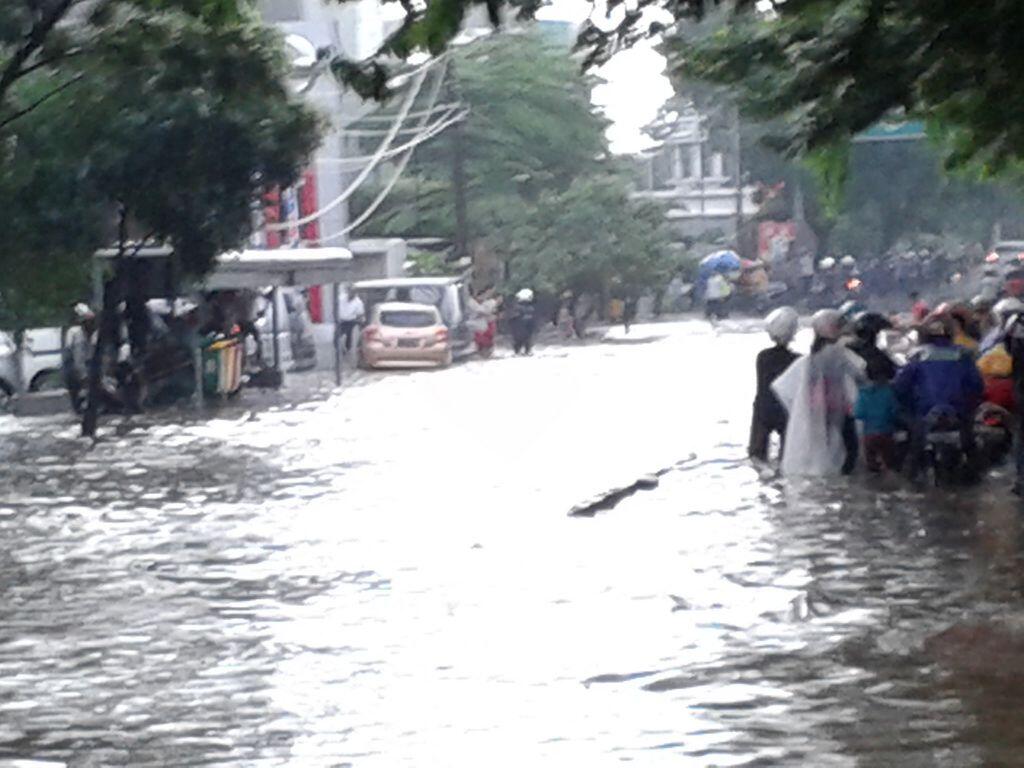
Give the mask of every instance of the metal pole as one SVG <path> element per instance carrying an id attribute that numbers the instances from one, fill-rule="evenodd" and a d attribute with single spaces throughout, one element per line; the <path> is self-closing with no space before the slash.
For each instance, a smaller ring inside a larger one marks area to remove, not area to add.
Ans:
<path id="1" fill-rule="evenodd" d="M 334 351 L 335 373 L 335 380 L 336 386 L 342 385 L 342 340 L 340 330 L 340 324 L 337 318 L 337 308 L 339 307 L 340 295 L 339 283 L 334 283 L 333 287 L 334 321 Z"/>
<path id="2" fill-rule="evenodd" d="M 740 112 L 738 104 L 735 109 L 735 121 L 734 132 L 736 167 L 736 244 L 738 250 L 743 217 L 743 190 L 742 167 L 742 148 L 740 118 Z"/>
<path id="3" fill-rule="evenodd" d="M 198 338 L 193 351 L 194 379 L 195 390 L 194 397 L 194 404 L 197 409 L 202 409 L 204 402 L 203 375 L 202 352 Z"/>
<path id="4" fill-rule="evenodd" d="M 276 286 L 271 290 L 272 316 L 271 314 L 272 343 L 275 369 L 280 375 L 280 353 L 279 330 L 278 304 L 279 292 Z"/>
<path id="5" fill-rule="evenodd" d="M 103 273 L 103 268 L 101 260 L 94 255 L 92 261 L 92 309 L 98 313 L 103 301 L 104 286 Z"/>

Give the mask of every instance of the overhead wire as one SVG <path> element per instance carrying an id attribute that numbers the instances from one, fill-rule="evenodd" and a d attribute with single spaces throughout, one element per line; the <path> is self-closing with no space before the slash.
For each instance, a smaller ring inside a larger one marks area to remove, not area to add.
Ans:
<path id="1" fill-rule="evenodd" d="M 388 149 L 380 158 L 384 159 L 398 155 L 425 142 L 465 116 L 466 110 L 460 110 L 452 109 L 445 113 L 440 118 L 430 125 L 416 128 L 417 134 L 414 138 L 400 145 Z M 331 163 L 342 165 L 350 164 L 354 167 L 359 167 L 364 163 L 376 159 L 377 155 L 330 158 L 319 158 L 318 162 Z"/>
<path id="2" fill-rule="evenodd" d="M 315 221 L 344 202 L 357 190 L 380 161 L 384 154 L 390 147 L 424 83 L 429 67 L 423 66 L 416 70 L 414 83 L 410 88 L 391 127 L 375 152 L 372 160 L 365 166 L 351 183 L 336 197 L 318 210 L 296 220 L 277 223 L 269 223 L 264 226 L 265 231 L 286 231 Z"/>
<path id="3" fill-rule="evenodd" d="M 351 221 L 339 231 L 323 237 L 317 238 L 316 242 L 322 244 L 342 238 L 369 219 L 389 194 L 403 173 L 415 150 L 415 145 L 407 150 L 405 154 L 399 161 L 393 173 L 385 186 L 355 220 Z M 429 99 L 432 106 L 437 101 L 446 77 L 447 67 L 446 62 L 438 74 Z M 463 109 L 460 113 L 450 120 L 445 127 L 465 118 L 468 113 L 468 109 Z M 436 131 L 435 135 L 440 132 L 441 128 Z M 429 114 L 429 109 L 425 111 Z"/>
<path id="4" fill-rule="evenodd" d="M 319 243 L 329 242 L 341 238 L 365 222 L 377 209 L 390 193 L 392 189 L 402 175 L 415 150 L 410 148 L 399 162 L 387 184 L 361 214 L 340 231 L 329 236 L 317 239 Z M 465 118 L 469 110 L 465 110 L 451 120 L 449 125 Z"/>

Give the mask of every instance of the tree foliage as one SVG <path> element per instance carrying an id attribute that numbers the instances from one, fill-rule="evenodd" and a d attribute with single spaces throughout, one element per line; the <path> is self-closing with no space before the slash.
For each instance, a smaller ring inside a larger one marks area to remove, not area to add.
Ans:
<path id="1" fill-rule="evenodd" d="M 469 237 L 477 252 L 488 251 L 509 267 L 508 278 L 518 285 L 530 284 L 547 291 L 601 291 L 614 285 L 639 291 L 654 285 L 666 274 L 668 238 L 661 208 L 631 202 L 621 169 L 608 155 L 604 133 L 608 123 L 595 112 L 589 97 L 591 83 L 581 76 L 569 53 L 533 35 L 518 34 L 489 38 L 457 52 L 453 65 L 459 96 L 471 109 L 455 144 L 451 135 L 444 134 L 423 146 L 415 162 L 383 208 L 362 230 L 373 234 L 454 237 L 453 151 L 462 152 L 465 171 Z"/>
<path id="2" fill-rule="evenodd" d="M 746 111 L 754 117 L 781 118 L 777 143 L 791 153 L 802 153 L 815 147 L 836 143 L 895 113 L 936 121 L 947 129 L 953 165 L 973 161 L 997 171 L 1024 154 L 1024 125 L 1012 115 L 1024 84 L 1024 60 L 1019 54 L 1017 41 L 1024 30 L 1024 6 L 1011 0 L 984 0 L 970 4 L 924 0 L 804 0 L 774 3 L 769 14 L 749 9 L 733 15 L 706 37 L 677 33 L 667 45 L 673 66 L 690 73 L 739 88 Z"/>
<path id="3" fill-rule="evenodd" d="M 0 131 L 5 157 L 0 169 L 0 199 L 5 205 L 8 238 L 0 257 L 4 279 L 0 286 L 1 322 L 18 325 L 57 321 L 61 307 L 85 297 L 85 277 L 95 248 L 115 244 L 117 219 L 122 214 L 136 236 L 146 235 L 174 246 L 184 272 L 203 273 L 216 253 L 242 244 L 251 226 L 251 206 L 265 188 L 292 181 L 318 140 L 318 117 L 292 100 L 283 83 L 284 64 L 278 36 L 246 17 L 206 16 L 150 3 L 116 3 L 93 25 L 88 54 L 38 69 L 15 80 L 7 94 L 6 109 L 37 105 Z M 74 84 L 41 101 L 66 81 Z"/>
<path id="4" fill-rule="evenodd" d="M 841 202 L 829 242 L 835 252 L 852 252 L 859 256 L 883 253 L 901 241 L 913 241 L 924 235 L 961 243 L 987 243 L 995 223 L 1004 219 L 1020 219 L 1024 212 L 1019 193 L 998 184 L 984 183 L 944 173 L 939 152 L 924 142 L 889 142 L 873 144 L 854 144 L 850 151 L 847 174 Z"/>
<path id="5" fill-rule="evenodd" d="M 670 240 L 663 209 L 654 203 L 630 201 L 622 178 L 612 173 L 578 178 L 564 191 L 552 190 L 542 194 L 530 217 L 504 232 L 510 259 L 512 284 L 531 285 L 554 294 L 569 290 L 575 293 L 607 294 L 636 297 L 669 281 L 673 269 L 669 249 Z"/>
<path id="6" fill-rule="evenodd" d="M 241 23 L 251 13 L 247 4 L 238 0 L 50 0 L 46 3 L 35 0 L 4 0 L 0 7 L 0 128 L 26 115 L 40 100 L 45 101 L 86 76 L 86 70 L 101 48 L 104 35 L 119 15 L 135 10 L 150 14 L 168 13 L 191 18 L 211 26 L 223 26 Z M 12 96 L 15 84 L 38 75 L 60 76 L 48 91 L 33 94 L 33 100 L 19 104 Z"/>
<path id="7" fill-rule="evenodd" d="M 981 0 L 968 4 L 949 0 L 637 0 L 611 0 L 603 5 L 606 13 L 585 22 L 577 40 L 587 68 L 606 62 L 617 50 L 665 33 L 671 70 L 741 89 L 745 112 L 762 119 L 780 119 L 776 145 L 795 155 L 848 138 L 894 112 L 940 122 L 948 133 L 951 164 L 976 163 L 993 173 L 1024 156 L 1024 122 L 1016 113 L 1024 92 L 1024 59 L 1018 49 L 1024 30 L 1024 6 L 1016 0 Z M 401 4 L 405 19 L 368 63 L 337 61 L 340 73 L 366 96 L 386 94 L 390 62 L 419 50 L 437 54 L 450 43 L 473 8 L 485 7 L 493 24 L 511 17 L 528 18 L 539 8 L 539 0 L 389 0 Z M 710 17 L 710 36 L 698 27 Z"/>

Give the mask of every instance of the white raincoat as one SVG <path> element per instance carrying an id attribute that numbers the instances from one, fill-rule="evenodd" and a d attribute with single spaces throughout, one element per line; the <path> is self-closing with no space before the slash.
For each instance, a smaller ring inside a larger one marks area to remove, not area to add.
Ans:
<path id="1" fill-rule="evenodd" d="M 863 362 L 841 344 L 830 344 L 816 353 L 796 359 L 772 384 L 774 391 L 789 413 L 781 469 L 785 476 L 825 476 L 839 474 L 846 455 L 842 434 L 844 420 L 851 412 L 857 396 L 857 379 L 863 375 Z"/>

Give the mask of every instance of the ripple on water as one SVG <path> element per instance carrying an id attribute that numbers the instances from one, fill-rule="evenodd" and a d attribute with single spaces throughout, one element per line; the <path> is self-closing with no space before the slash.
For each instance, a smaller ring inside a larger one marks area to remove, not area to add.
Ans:
<path id="1" fill-rule="evenodd" d="M 655 765 L 973 766 L 1017 764 L 1024 740 L 1018 717 L 1024 703 L 1024 623 L 1014 623 L 1022 592 L 1019 516 L 997 489 L 946 496 L 844 481 L 803 486 L 760 477 L 741 457 L 747 413 L 713 411 L 724 382 L 748 382 L 750 358 L 762 343 L 752 324 L 737 321 L 717 330 L 689 322 L 649 343 L 602 345 L 519 360 L 474 361 L 434 376 L 371 376 L 341 395 L 297 408 L 230 410 L 210 421 L 139 423 L 92 448 L 75 439 L 73 427 L 0 422 L 0 541 L 0 756 L 81 765 L 300 765 L 304 766 Z M 678 462 L 658 486 L 590 519 L 568 519 L 564 512 L 587 495 Z M 687 362 L 714 354 L 722 369 L 714 381 L 692 375 Z M 726 399 L 749 402 L 747 388 Z"/>

